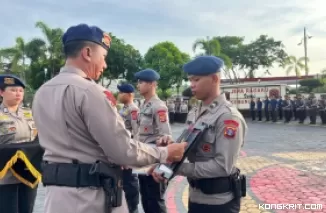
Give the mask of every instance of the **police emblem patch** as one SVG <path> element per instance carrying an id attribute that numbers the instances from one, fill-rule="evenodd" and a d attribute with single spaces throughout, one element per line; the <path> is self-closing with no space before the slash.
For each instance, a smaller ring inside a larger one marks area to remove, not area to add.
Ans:
<path id="1" fill-rule="evenodd" d="M 159 121 L 163 123 L 167 121 L 167 112 L 165 110 L 161 110 L 157 112 L 159 117 Z"/>
<path id="2" fill-rule="evenodd" d="M 228 127 L 230 126 L 226 127 L 225 126 L 224 132 L 224 136 L 228 138 L 232 138 L 235 137 L 236 133 L 236 128 L 232 127 Z"/>
<path id="3" fill-rule="evenodd" d="M 237 121 L 233 120 L 226 120 L 224 121 L 225 127 L 224 132 L 224 136 L 228 138 L 234 138 L 236 135 L 237 129 L 239 125 L 239 123 Z"/>
<path id="4" fill-rule="evenodd" d="M 103 36 L 102 41 L 106 46 L 110 47 L 111 42 L 111 38 L 109 34 L 105 33 L 103 33 Z"/>
<path id="5" fill-rule="evenodd" d="M 4 78 L 4 84 L 11 85 L 15 84 L 15 82 L 14 78 Z"/>

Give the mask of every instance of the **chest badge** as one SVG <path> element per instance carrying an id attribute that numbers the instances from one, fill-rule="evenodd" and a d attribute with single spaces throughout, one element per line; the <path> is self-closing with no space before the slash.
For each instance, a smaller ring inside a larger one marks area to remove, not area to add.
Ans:
<path id="1" fill-rule="evenodd" d="M 211 144 L 206 144 L 208 143 L 204 144 L 203 143 L 202 150 L 205 152 L 210 152 L 211 150 Z"/>

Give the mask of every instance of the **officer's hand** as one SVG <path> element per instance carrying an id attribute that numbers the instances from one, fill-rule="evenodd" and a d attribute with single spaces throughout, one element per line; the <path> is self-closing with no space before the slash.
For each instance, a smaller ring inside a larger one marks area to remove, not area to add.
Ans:
<path id="1" fill-rule="evenodd" d="M 159 174 L 155 172 L 154 171 L 157 166 L 157 164 L 153 166 L 148 170 L 147 174 L 148 172 L 148 175 L 152 175 L 154 180 L 159 183 L 162 182 L 167 182 L 167 180 L 161 175 L 163 174 Z"/>
<path id="2" fill-rule="evenodd" d="M 156 140 L 156 145 L 159 146 L 167 146 L 167 145 L 172 143 L 174 142 L 171 136 L 169 135 L 165 135 L 161 137 Z"/>
<path id="3" fill-rule="evenodd" d="M 185 151 L 186 145 L 187 147 L 187 142 L 183 142 L 181 143 L 174 143 L 167 145 L 168 153 L 167 161 L 168 163 L 173 162 L 179 162 L 182 158 Z"/>

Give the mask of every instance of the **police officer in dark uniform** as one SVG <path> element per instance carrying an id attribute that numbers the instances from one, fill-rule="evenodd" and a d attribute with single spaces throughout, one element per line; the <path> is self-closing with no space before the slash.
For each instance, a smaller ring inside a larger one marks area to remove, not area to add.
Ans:
<path id="1" fill-rule="evenodd" d="M 250 105 L 250 111 L 252 119 L 252 121 L 255 121 L 255 106 L 256 104 L 253 98 L 251 98 Z"/>
<path id="2" fill-rule="evenodd" d="M 277 121 L 277 114 L 276 116 L 277 112 L 277 99 L 276 101 L 275 96 L 272 96 L 272 98 L 270 102 L 270 109 L 272 121 L 275 122 Z"/>
<path id="3" fill-rule="evenodd" d="M 132 138 L 137 139 L 138 137 L 138 119 L 139 109 L 133 101 L 135 91 L 134 87 L 130 84 L 125 83 L 117 86 L 119 93 L 118 98 L 120 102 L 124 104 L 123 108 L 119 112 L 125 123 L 126 129 L 130 131 Z M 137 175 L 132 173 L 132 169 L 126 168 L 123 171 L 123 189 L 124 189 L 129 211 L 129 213 L 138 213 L 139 195 L 139 184 Z"/>
<path id="4" fill-rule="evenodd" d="M 308 108 L 309 112 L 310 124 L 316 124 L 317 111 L 317 107 L 318 103 L 316 98 L 314 94 L 315 93 L 310 93 L 308 100 Z"/>
<path id="5" fill-rule="evenodd" d="M 258 99 L 257 97 L 257 102 L 256 100 L 257 106 L 257 111 L 258 121 L 262 121 L 262 102 L 259 97 Z"/>
<path id="6" fill-rule="evenodd" d="M 270 122 L 269 108 L 270 108 L 269 104 L 270 106 L 270 101 L 267 95 L 264 101 L 264 111 L 267 123 L 269 120 Z"/>
<path id="7" fill-rule="evenodd" d="M 320 98 L 318 105 L 318 109 L 321 120 L 321 121 L 323 125 L 326 124 L 326 101 L 324 96 L 321 96 L 321 100 Z"/>
<path id="8" fill-rule="evenodd" d="M 283 100 L 281 96 L 277 103 L 277 106 L 279 118 L 281 120 L 283 120 L 283 111 L 282 106 Z"/>
<path id="9" fill-rule="evenodd" d="M 286 95 L 285 98 L 286 99 L 282 101 L 282 107 L 281 105 L 283 112 L 284 110 L 284 115 L 285 121 L 283 122 L 288 123 L 289 123 L 291 119 L 292 110 L 292 106 L 291 101 L 288 95 Z"/>
<path id="10" fill-rule="evenodd" d="M 291 100 L 292 110 L 293 116 L 295 121 L 298 120 L 297 110 L 296 112 L 297 108 L 297 106 L 298 100 L 296 96 L 292 99 L 294 100 Z"/>
<path id="11" fill-rule="evenodd" d="M 306 118 L 306 104 L 302 98 L 302 96 L 300 93 L 298 96 L 296 107 L 297 106 L 296 110 L 300 125 L 301 124 L 303 124 Z"/>

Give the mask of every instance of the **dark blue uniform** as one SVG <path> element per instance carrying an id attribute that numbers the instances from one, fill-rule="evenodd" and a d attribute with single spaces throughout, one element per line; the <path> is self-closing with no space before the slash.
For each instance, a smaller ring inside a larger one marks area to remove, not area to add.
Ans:
<path id="1" fill-rule="evenodd" d="M 283 101 L 281 97 L 278 102 L 278 114 L 279 112 L 278 116 L 279 114 L 279 119 L 282 120 L 283 118 L 283 111 L 282 107 Z"/>
<path id="2" fill-rule="evenodd" d="M 255 119 L 255 104 L 256 106 L 255 101 L 252 100 L 250 103 L 250 109 L 251 115 L 253 122 Z"/>
<path id="3" fill-rule="evenodd" d="M 270 102 L 271 110 L 271 117 L 273 122 L 276 122 L 277 120 L 276 112 L 277 106 L 278 103 L 276 99 L 272 99 Z"/>
<path id="4" fill-rule="evenodd" d="M 270 100 L 269 99 L 265 99 L 267 100 L 264 100 L 264 111 L 266 119 L 266 121 L 269 121 L 270 120 L 269 111 Z"/>
<path id="5" fill-rule="evenodd" d="M 258 121 L 261 121 L 262 119 L 262 105 L 263 105 L 261 100 L 257 100 L 257 111 Z"/>

